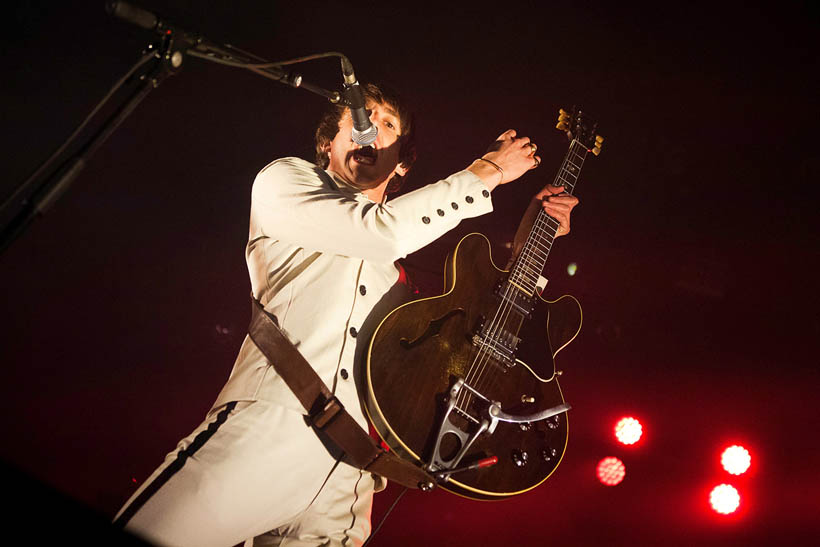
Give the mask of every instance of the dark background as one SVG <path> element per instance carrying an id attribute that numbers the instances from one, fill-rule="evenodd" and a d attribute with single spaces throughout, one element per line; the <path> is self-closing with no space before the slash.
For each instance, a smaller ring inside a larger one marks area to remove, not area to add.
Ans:
<path id="1" fill-rule="evenodd" d="M 406 494 L 372 545 L 719 544 L 808 543 L 819 533 L 817 495 L 820 484 L 816 352 L 820 335 L 816 273 L 818 263 L 817 4 L 783 1 L 762 9 L 751 3 L 626 3 L 358 4 L 239 1 L 230 3 L 145 0 L 141 5 L 206 36 L 276 60 L 331 50 L 345 52 L 361 81 L 388 81 L 410 96 L 419 116 L 420 154 L 409 187 L 433 181 L 469 164 L 500 132 L 513 127 L 539 144 L 543 167 L 495 193 L 495 213 L 464 224 L 405 262 L 413 278 L 427 295 L 439 291 L 444 256 L 466 232 L 481 231 L 498 246 L 499 263 L 529 197 L 554 176 L 566 149 L 566 138 L 553 128 L 558 108 L 579 104 L 598 119 L 606 140 L 602 156 L 586 161 L 570 236 L 559 241 L 547 266 L 550 294 L 574 293 L 585 308 L 581 335 L 559 356 L 564 394 L 572 405 L 569 448 L 559 469 L 543 486 L 508 501 L 488 503 L 466 500 L 443 492 Z M 6 522 L 35 535 L 59 526 L 61 537 L 79 536 L 77 522 L 33 496 L 29 478 L 107 520 L 174 445 L 200 422 L 227 377 L 250 315 L 244 255 L 250 187 L 256 172 L 276 156 L 312 156 L 312 131 L 326 101 L 250 73 L 189 58 L 180 74 L 160 85 L 101 149 L 63 199 L 0 257 L 4 307 L 0 393 L 0 455 L 16 485 L 6 495 L 19 503 Z M 63 141 L 117 79 L 133 64 L 152 35 L 106 16 L 102 1 L 70 3 L 16 2 L 6 14 L 2 56 L 3 197 L 7 196 Z M 741 478 L 729 477 L 717 464 L 721 448 L 737 441 L 752 450 L 753 469 Z M 722 481 L 741 491 L 741 510 L 727 519 L 708 509 L 708 491 Z M 638 446 L 625 448 L 612 441 L 611 426 L 624 414 L 641 418 L 646 432 Z M 622 485 L 604 488 L 593 475 L 597 461 L 612 454 L 624 460 L 628 472 Z M 340 85 L 338 61 L 326 60 L 299 67 L 306 80 L 334 89 Z M 375 524 L 399 489 L 376 496 Z M 565 273 L 570 261 L 579 264 L 574 278 Z"/>

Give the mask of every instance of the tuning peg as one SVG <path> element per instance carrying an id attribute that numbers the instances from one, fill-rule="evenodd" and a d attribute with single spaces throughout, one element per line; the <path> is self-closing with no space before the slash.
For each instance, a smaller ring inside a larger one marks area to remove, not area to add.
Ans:
<path id="1" fill-rule="evenodd" d="M 569 124 L 565 121 L 560 119 L 555 128 L 563 131 L 568 131 L 569 129 Z"/>
<path id="2" fill-rule="evenodd" d="M 604 140 L 604 138 L 599 135 L 596 135 L 595 140 L 595 144 L 592 150 L 592 152 L 596 157 L 600 154 Z"/>

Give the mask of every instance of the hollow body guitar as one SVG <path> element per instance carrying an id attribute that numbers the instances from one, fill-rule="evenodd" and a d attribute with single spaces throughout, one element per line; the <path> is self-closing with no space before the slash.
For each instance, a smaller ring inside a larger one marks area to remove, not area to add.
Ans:
<path id="1" fill-rule="evenodd" d="M 444 489 L 473 499 L 501 499 L 525 492 L 544 482 L 560 464 L 568 439 L 567 409 L 553 361 L 558 352 L 573 340 L 581 328 L 581 308 L 576 298 L 566 295 L 551 302 L 541 296 L 544 278 L 540 277 L 559 224 L 536 203 L 529 210 L 516 237 L 512 267 L 504 271 L 493 262 L 488 239 L 477 233 L 462 238 L 445 265 L 445 293 L 408 303 L 389 313 L 374 332 L 368 353 L 366 411 L 379 436 L 395 453 L 428 469 Z M 572 194 L 587 152 L 600 152 L 601 137 L 578 139 L 579 128 L 585 129 L 580 111 L 571 115 L 562 110 L 558 127 L 566 131 L 572 142 L 555 182 Z"/>

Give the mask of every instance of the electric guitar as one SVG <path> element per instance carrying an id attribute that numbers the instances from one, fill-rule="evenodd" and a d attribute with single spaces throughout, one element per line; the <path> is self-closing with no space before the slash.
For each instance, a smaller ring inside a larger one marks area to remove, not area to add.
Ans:
<path id="1" fill-rule="evenodd" d="M 366 374 L 367 390 L 365 407 L 371 422 L 382 440 L 396 454 L 427 468 L 445 490 L 475 499 L 501 499 L 526 492 L 544 482 L 558 466 L 565 451 L 568 437 L 567 406 L 560 388 L 554 358 L 579 333 L 583 316 L 578 301 L 568 294 L 550 302 L 541 295 L 546 280 L 541 276 L 559 224 L 536 202 L 521 223 L 509 271 L 498 268 L 492 260 L 489 241 L 481 233 L 464 236 L 445 264 L 445 294 L 406 303 L 388 314 L 375 331 L 369 347 Z M 554 184 L 573 194 L 587 153 L 599 154 L 603 140 L 579 110 L 570 114 L 561 109 L 557 128 L 566 132 L 571 142 Z"/>

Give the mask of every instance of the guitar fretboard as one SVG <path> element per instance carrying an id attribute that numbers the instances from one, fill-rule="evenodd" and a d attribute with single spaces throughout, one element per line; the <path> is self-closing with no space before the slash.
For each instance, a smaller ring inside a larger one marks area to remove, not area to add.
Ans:
<path id="1" fill-rule="evenodd" d="M 538 282 L 547 260 L 559 226 L 559 222 L 541 209 L 532 228 L 527 240 L 513 266 L 508 279 L 509 283 L 530 297 L 535 293 Z M 570 143 L 569 149 L 557 174 L 554 185 L 563 187 L 567 193 L 573 194 L 585 159 L 589 150 L 574 139 Z"/>

